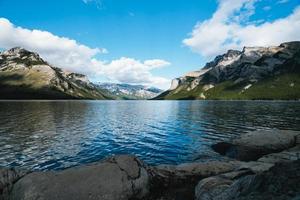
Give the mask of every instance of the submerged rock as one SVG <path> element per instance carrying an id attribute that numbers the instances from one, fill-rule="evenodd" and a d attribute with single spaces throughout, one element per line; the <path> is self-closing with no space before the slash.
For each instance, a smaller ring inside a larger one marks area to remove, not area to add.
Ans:
<path id="1" fill-rule="evenodd" d="M 223 155 L 240 160 L 245 161 L 251 161 L 256 160 L 261 157 L 267 154 L 276 153 L 295 146 L 299 139 L 300 135 L 300 131 L 278 130 L 261 130 L 257 131 L 251 132 L 242 136 L 241 137 L 230 142 L 224 142 L 218 143 L 212 146 L 215 151 Z"/>
<path id="2" fill-rule="evenodd" d="M 106 200 L 139 199 L 146 196 L 149 191 L 149 177 L 146 169 L 143 163 L 133 156 L 124 155 L 111 158 L 99 163 L 67 169 L 62 171 L 56 172 L 51 171 L 47 172 L 34 172 L 20 179 L 14 186 L 11 195 L 11 199 L 16 200 L 32 200 L 36 199 L 43 200 L 54 200 L 52 199 L 68 200 L 97 199 Z"/>

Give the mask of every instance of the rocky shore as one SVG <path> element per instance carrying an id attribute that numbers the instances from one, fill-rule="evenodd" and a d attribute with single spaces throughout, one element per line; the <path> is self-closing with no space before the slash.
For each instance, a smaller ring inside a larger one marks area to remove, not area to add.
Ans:
<path id="1" fill-rule="evenodd" d="M 130 155 L 121 155 L 108 158 L 96 163 L 71 168 L 60 171 L 34 172 L 26 172 L 13 169 L 0 169 L 0 200 L 77 200 L 121 200 L 130 199 L 135 200 L 139 199 L 146 200 L 187 200 L 191 199 L 202 200 L 259 199 L 274 199 L 278 200 L 291 199 L 300 199 L 300 131 L 276 130 L 261 130 L 249 133 L 229 142 L 222 142 L 211 146 L 214 150 L 223 155 L 228 157 L 228 161 L 221 161 L 189 163 L 178 165 L 169 165 L 149 166 L 134 156 Z"/>

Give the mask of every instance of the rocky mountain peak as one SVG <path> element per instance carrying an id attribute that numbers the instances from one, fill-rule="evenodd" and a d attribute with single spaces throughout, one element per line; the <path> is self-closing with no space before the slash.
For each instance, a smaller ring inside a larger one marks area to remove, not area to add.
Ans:
<path id="1" fill-rule="evenodd" d="M 71 72 L 73 73 L 66 73 L 66 77 L 73 80 L 73 81 L 82 82 L 80 83 L 90 84 L 90 82 L 87 76 L 82 74 L 75 73 Z"/>
<path id="2" fill-rule="evenodd" d="M 280 44 L 279 48 L 280 47 L 285 48 L 295 48 L 299 49 L 300 45 L 300 41 L 290 41 L 292 42 L 287 42 Z"/>
<path id="3" fill-rule="evenodd" d="M 205 65 L 203 69 L 206 69 L 218 66 L 219 65 L 227 65 L 233 62 L 240 56 L 242 52 L 237 50 L 228 50 L 225 54 L 214 57 L 216 58 L 213 61 L 209 62 Z"/>
<path id="4" fill-rule="evenodd" d="M 32 52 L 20 47 L 16 47 L 0 53 L 0 99 L 114 99 L 115 97 L 107 91 L 99 89 L 92 83 L 88 79 L 85 75 L 67 71 L 48 64 L 48 63 L 41 58 L 37 53 Z"/>
<path id="5" fill-rule="evenodd" d="M 241 51 L 237 50 L 233 50 L 231 49 L 227 51 L 228 52 L 223 55 L 227 57 L 232 57 L 237 56 L 241 54 Z"/>
<path id="6" fill-rule="evenodd" d="M 29 52 L 27 50 L 21 47 L 14 47 L 8 50 L 3 52 L 4 55 L 12 55 L 21 54 L 25 52 Z"/>
<path id="7" fill-rule="evenodd" d="M 280 87 L 283 92 L 275 98 L 289 99 L 298 98 L 299 93 L 295 87 L 295 82 L 298 82 L 297 76 L 299 76 L 300 56 L 300 41 L 285 42 L 278 46 L 260 47 L 244 47 L 242 51 L 234 50 L 229 50 L 224 54 L 217 56 L 213 61 L 209 62 L 200 70 L 189 72 L 183 76 L 173 80 L 170 89 L 161 95 L 156 99 L 196 98 L 204 99 L 209 98 L 223 98 L 221 91 L 232 98 L 273 98 L 274 93 L 267 93 L 261 92 L 263 84 L 268 90 L 275 90 Z M 219 88 L 219 90 L 215 89 L 213 93 L 211 90 L 213 88 Z"/>
<path id="8" fill-rule="evenodd" d="M 39 65 L 43 65 L 47 64 L 37 53 L 29 51 L 21 47 L 15 47 L 0 53 L 0 60 L 3 60 L 2 66 L 12 65 L 23 65 L 28 66 Z"/>
<path id="9" fill-rule="evenodd" d="M 27 50 L 21 47 L 15 47 L 13 48 L 12 48 L 3 52 L 4 53 L 0 53 L 3 55 L 10 56 L 16 56 L 20 57 L 34 55 L 32 56 L 39 57 L 39 55 L 38 54 Z"/>

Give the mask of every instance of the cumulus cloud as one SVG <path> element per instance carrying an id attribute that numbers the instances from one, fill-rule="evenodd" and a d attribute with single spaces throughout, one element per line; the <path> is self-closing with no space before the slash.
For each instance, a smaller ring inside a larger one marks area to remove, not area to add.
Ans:
<path id="1" fill-rule="evenodd" d="M 123 57 L 119 59 L 111 61 L 103 61 L 94 57 L 108 52 L 105 48 L 92 48 L 81 44 L 74 40 L 64 37 L 60 37 L 46 31 L 36 30 L 31 30 L 21 27 L 17 27 L 8 20 L 4 18 L 0 18 L 0 48 L 8 49 L 14 47 L 19 46 L 38 53 L 47 61 L 55 66 L 71 71 L 88 75 L 89 77 L 97 80 L 97 77 L 103 76 L 113 81 L 125 83 L 131 83 L 151 85 L 159 87 L 164 89 L 168 87 L 170 82 L 168 79 L 162 77 L 154 76 L 151 72 L 151 70 L 169 65 L 169 62 L 159 59 L 141 61 L 136 59 Z"/>
<path id="2" fill-rule="evenodd" d="M 123 57 L 122 58 L 108 62 L 104 62 L 94 59 L 92 61 L 94 66 L 101 66 L 101 70 L 97 72 L 104 75 L 113 82 L 120 82 L 127 83 L 140 84 L 153 85 L 165 89 L 169 87 L 170 82 L 171 81 L 165 78 L 152 75 L 151 70 L 157 68 L 159 68 L 170 65 L 170 63 L 166 61 L 158 59 L 148 60 L 142 61 L 131 58 Z"/>
<path id="3" fill-rule="evenodd" d="M 288 16 L 284 18 L 280 18 L 271 22 L 266 22 L 258 23 L 249 21 L 249 17 L 255 13 L 255 3 L 259 0 L 219 0 L 219 5 L 217 10 L 210 19 L 197 23 L 189 37 L 183 40 L 184 44 L 189 47 L 195 52 L 200 54 L 205 57 L 210 58 L 219 54 L 223 53 L 229 49 L 240 49 L 244 46 L 262 46 L 277 45 L 283 42 L 296 40 L 300 40 L 300 7 L 298 7 Z"/>
<path id="4" fill-rule="evenodd" d="M 44 58 L 49 62 L 54 64 L 59 67 L 63 67 L 69 70 L 74 70 L 78 72 L 82 72 L 91 70 L 88 65 L 90 58 L 100 53 L 105 53 L 108 51 L 103 48 L 92 48 L 82 45 L 71 39 L 63 37 L 59 37 L 49 32 L 45 31 L 24 29 L 24 28 L 14 26 L 10 21 L 4 18 L 0 18 L 0 47 L 3 48 L 8 49 L 12 47 L 19 46 L 29 50 L 37 52 Z"/>

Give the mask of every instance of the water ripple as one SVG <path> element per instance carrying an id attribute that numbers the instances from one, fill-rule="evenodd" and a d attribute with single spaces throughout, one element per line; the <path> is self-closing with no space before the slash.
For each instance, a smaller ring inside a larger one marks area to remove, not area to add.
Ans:
<path id="1" fill-rule="evenodd" d="M 275 128 L 300 130 L 300 103 L 296 102 L 230 101 L 23 101 L 19 102 L 11 101 L 0 101 L 0 166 L 17 166 L 27 169 L 39 170 L 60 169 L 100 160 L 106 156 L 120 154 L 134 154 L 150 164 L 175 164 L 192 161 L 219 160 L 220 156 L 211 150 L 210 145 L 219 141 L 229 140 L 247 132 L 258 129 Z"/>

